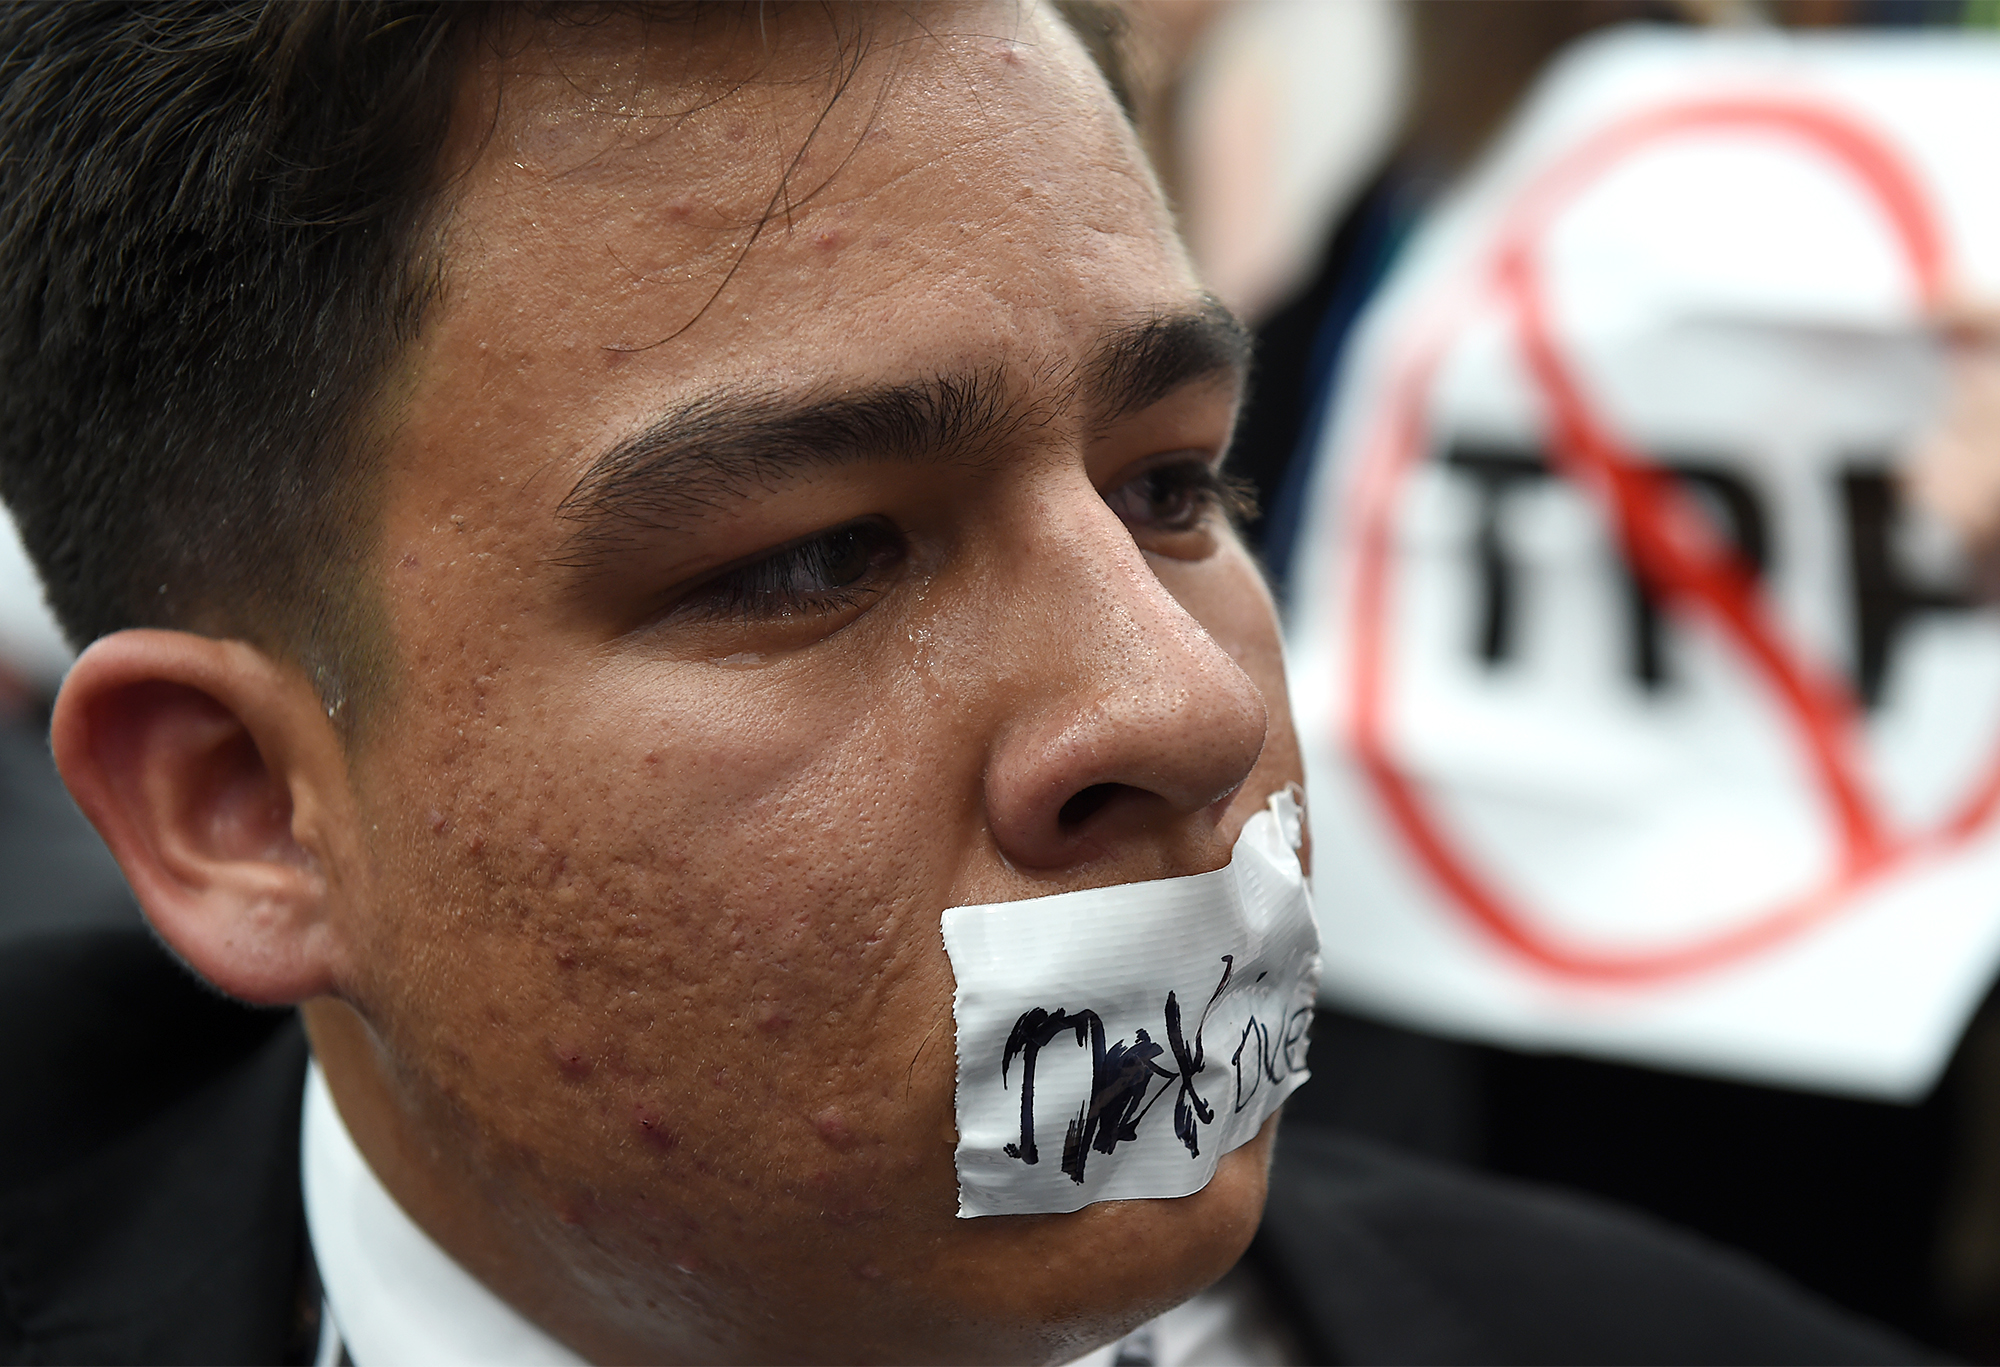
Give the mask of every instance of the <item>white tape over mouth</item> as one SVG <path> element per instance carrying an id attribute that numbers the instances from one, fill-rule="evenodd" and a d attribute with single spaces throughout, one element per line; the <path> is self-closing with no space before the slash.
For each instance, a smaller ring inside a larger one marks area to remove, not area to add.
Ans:
<path id="1" fill-rule="evenodd" d="M 946 910 L 942 929 L 956 984 L 959 1217 L 1070 1212 L 1101 1200 L 1174 1198 L 1195 1193 L 1210 1181 L 1222 1156 L 1254 1138 L 1263 1122 L 1306 1078 L 1306 1044 L 1320 971 L 1319 942 L 1306 882 L 1296 855 L 1303 827 L 1300 807 L 1288 789 L 1246 823 L 1227 866 L 1211 873 Z"/>

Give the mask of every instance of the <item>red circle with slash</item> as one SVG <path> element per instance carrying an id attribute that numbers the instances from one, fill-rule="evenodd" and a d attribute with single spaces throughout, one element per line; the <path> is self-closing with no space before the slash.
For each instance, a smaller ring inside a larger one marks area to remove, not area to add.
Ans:
<path id="1" fill-rule="evenodd" d="M 1790 140 L 1827 159 L 1860 184 L 1895 237 L 1920 304 L 1933 309 L 1945 296 L 1943 233 L 1922 186 L 1894 149 L 1848 114 L 1821 104 L 1749 96 L 1692 101 L 1650 109 L 1608 127 L 1582 143 L 1534 182 L 1509 217 L 1467 296 L 1448 315 L 1429 319 L 1392 371 L 1384 414 L 1364 448 L 1348 529 L 1354 555 L 1351 741 L 1355 755 L 1395 827 L 1452 903 L 1493 939 L 1546 972 L 1573 980 L 1632 982 L 1672 978 L 1730 964 L 1779 943 L 1841 911 L 1857 890 L 1913 853 L 1959 844 L 1986 826 L 2000 806 L 2000 756 L 1949 819 L 1918 837 L 1894 835 L 1862 770 L 1860 711 L 1847 682 L 1795 652 L 1750 568 L 1673 478 L 1631 449 L 1595 408 L 1554 334 L 1534 248 L 1577 195 L 1631 153 L 1689 133 L 1748 132 Z M 1438 815 L 1391 753 L 1385 734 L 1390 687 L 1384 634 L 1390 617 L 1391 518 L 1402 484 L 1429 448 L 1425 403 L 1440 362 L 1474 309 L 1496 301 L 1508 310 L 1528 372 L 1547 410 L 1552 467 L 1587 492 L 1605 512 L 1635 573 L 1673 612 L 1703 616 L 1780 701 L 1838 838 L 1839 861 L 1819 885 L 1720 931 L 1646 948 L 1609 948 L 1576 942 L 1543 928 L 1456 847 Z"/>

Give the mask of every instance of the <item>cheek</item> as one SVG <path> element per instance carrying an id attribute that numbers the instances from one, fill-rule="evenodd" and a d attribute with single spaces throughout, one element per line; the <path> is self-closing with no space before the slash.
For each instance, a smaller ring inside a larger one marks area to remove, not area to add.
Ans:
<path id="1" fill-rule="evenodd" d="M 922 688 L 799 688 L 774 672 L 632 664 L 565 693 L 515 672 L 509 690 L 446 688 L 410 702 L 446 719 L 428 745 L 406 745 L 393 800 L 380 806 L 406 823 L 385 870 L 400 886 L 398 932 L 376 955 L 387 978 L 375 1000 L 427 1003 L 421 1018 L 390 1027 L 395 1050 L 495 1163 L 534 1162 L 557 1204 L 659 1209 L 658 1184 L 670 1181 L 682 1210 L 708 1190 L 710 1208 L 753 1190 L 761 1202 L 793 1200 L 816 1220 L 873 1218 L 919 1168 L 950 1183 L 951 978 L 936 925 L 959 859 L 948 792 L 976 793 L 976 756 L 958 783 L 949 731 L 941 734 Z"/>

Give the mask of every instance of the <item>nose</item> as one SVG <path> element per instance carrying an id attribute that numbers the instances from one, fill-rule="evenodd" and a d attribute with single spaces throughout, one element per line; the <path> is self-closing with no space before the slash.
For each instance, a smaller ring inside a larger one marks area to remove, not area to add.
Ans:
<path id="1" fill-rule="evenodd" d="M 1016 867 L 1045 870 L 1127 855 L 1147 867 L 1133 877 L 1201 871 L 1221 863 L 1214 837 L 1223 809 L 1253 769 L 1265 745 L 1269 718 L 1262 691 L 1200 622 L 1169 592 L 1116 516 L 1092 490 L 1065 526 L 1044 519 L 1024 553 L 1020 602 L 1035 604 L 1019 647 L 1031 663 L 1017 675 L 1012 710 L 989 759 L 984 791 L 991 834 Z"/>

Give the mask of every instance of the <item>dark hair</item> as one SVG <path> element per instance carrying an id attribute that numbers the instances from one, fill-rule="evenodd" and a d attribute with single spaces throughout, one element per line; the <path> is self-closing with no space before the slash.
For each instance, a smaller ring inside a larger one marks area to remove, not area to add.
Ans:
<path id="1" fill-rule="evenodd" d="M 422 244 L 465 35 L 486 20 L 483 8 L 375 3 L 23 5 L 0 14 L 0 471 L 0 483 L 65 631 L 78 645 L 119 628 L 148 624 L 243 638 L 305 666 L 334 715 L 373 672 L 361 656 L 378 643 L 359 560 L 374 515 L 363 424 L 384 369 L 415 330 L 439 279 L 436 259 Z"/>
<path id="2" fill-rule="evenodd" d="M 159 626 L 243 639 L 304 667 L 344 734 L 351 734 L 383 672 L 386 639 L 365 562 L 377 516 L 374 420 L 385 375 L 442 285 L 435 226 L 445 172 L 438 164 L 467 47 L 509 7 L 367 0 L 24 4 L 0 11 L 0 482 L 63 629 L 78 646 L 126 626 Z M 1102 64 L 1112 55 L 1116 30 L 1099 6 L 1062 6 Z M 588 23 L 616 9 L 697 13 L 700 6 L 601 5 L 561 10 L 565 20 Z"/>

